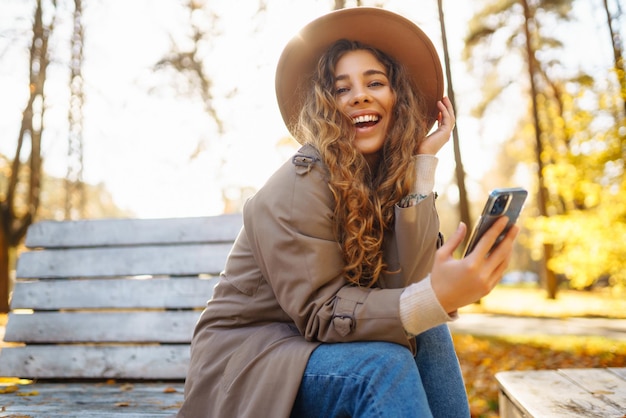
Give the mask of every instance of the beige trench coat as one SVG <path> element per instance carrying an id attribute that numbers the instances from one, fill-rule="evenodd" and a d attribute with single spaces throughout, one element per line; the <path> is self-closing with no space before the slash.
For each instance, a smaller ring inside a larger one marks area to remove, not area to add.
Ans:
<path id="1" fill-rule="evenodd" d="M 416 206 L 396 209 L 395 229 L 385 238 L 385 256 L 391 271 L 399 271 L 380 279 L 380 288 L 368 289 L 351 286 L 342 277 L 342 255 L 332 231 L 332 196 L 327 184 L 327 172 L 313 147 L 304 146 L 295 157 L 280 168 L 244 207 L 244 225 L 231 251 L 220 281 L 197 324 L 192 342 L 191 361 L 185 387 L 185 401 L 178 416 L 190 418 L 211 417 L 289 417 L 310 353 L 321 343 L 375 340 L 395 342 L 415 351 L 414 339 L 408 339 L 399 316 L 399 298 L 404 286 L 428 276 L 437 244 L 439 222 L 432 194 Z"/>

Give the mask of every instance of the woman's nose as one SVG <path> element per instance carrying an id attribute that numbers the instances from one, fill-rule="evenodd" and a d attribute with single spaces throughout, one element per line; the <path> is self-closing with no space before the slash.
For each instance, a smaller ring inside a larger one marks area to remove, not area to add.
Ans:
<path id="1" fill-rule="evenodd" d="M 352 98 L 352 104 L 354 105 L 359 104 L 365 102 L 369 102 L 371 101 L 371 97 L 363 90 L 359 89 L 360 90 L 353 90 L 354 94 Z"/>

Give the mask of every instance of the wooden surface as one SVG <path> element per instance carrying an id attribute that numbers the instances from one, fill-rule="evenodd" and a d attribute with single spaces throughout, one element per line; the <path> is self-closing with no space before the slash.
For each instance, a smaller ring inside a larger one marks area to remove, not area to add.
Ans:
<path id="1" fill-rule="evenodd" d="M 2 349 L 1 366 L 2 376 L 10 376 L 43 379 L 107 379 L 111 378 L 122 379 L 140 379 L 151 380 L 155 379 L 184 380 L 189 365 L 189 344 L 163 345 L 129 345 L 96 345 L 76 344 L 74 345 L 28 345 L 24 347 L 11 347 Z"/>
<path id="2" fill-rule="evenodd" d="M 217 281 L 217 277 L 200 278 L 195 277 L 157 278 L 144 279 L 140 278 L 121 278 L 78 280 L 21 280 L 12 293 L 11 308 L 14 310 L 35 308 L 40 311 L 92 309 L 130 309 L 154 308 L 171 309 L 184 309 L 195 306 L 202 306 L 211 297 L 213 289 Z"/>
<path id="3" fill-rule="evenodd" d="M 41 221 L 30 226 L 25 241 L 27 247 L 32 248 L 42 247 L 51 248 L 80 247 L 136 245 L 143 245 L 169 243 L 196 243 L 209 241 L 218 242 L 233 242 L 242 225 L 241 214 L 228 214 L 216 216 L 188 218 L 150 219 L 106 219 L 71 221 Z"/>
<path id="4" fill-rule="evenodd" d="M 183 383 L 156 382 L 152 383 L 104 383 L 39 383 L 32 385 L 20 385 L 17 392 L 0 394 L 0 417 L 17 417 L 50 418 L 64 417 L 109 418 L 123 417 L 125 418 L 174 417 L 183 400 Z"/>
<path id="5" fill-rule="evenodd" d="M 626 368 L 613 368 L 605 369 L 597 368 L 595 369 L 571 369 L 499 372 L 496 376 L 500 389 L 499 405 L 501 418 L 519 418 L 523 417 L 546 418 L 626 418 Z"/>
<path id="6" fill-rule="evenodd" d="M 182 381 L 186 375 L 189 358 L 189 346 L 195 324 L 213 290 L 234 241 L 242 226 L 241 215 L 221 215 L 213 217 L 159 219 L 114 219 L 60 222 L 46 221 L 34 224 L 29 229 L 26 242 L 31 250 L 20 255 L 17 266 L 17 274 L 4 341 L 16 344 L 0 350 L 0 376 L 34 379 L 165 379 Z"/>
<path id="7" fill-rule="evenodd" d="M 18 260 L 17 267 L 18 277 L 22 279 L 35 278 L 77 278 L 110 276 L 169 275 L 188 275 L 200 272 L 218 274 L 224 266 L 228 253 L 232 247 L 232 243 L 209 243 L 203 244 L 169 245 L 148 245 L 144 246 L 55 249 L 29 252 L 22 254 Z"/>
<path id="8" fill-rule="evenodd" d="M 11 325 L 5 332 L 5 342 L 53 343 L 72 343 L 76 342 L 93 343 L 115 342 L 126 343 L 132 342 L 141 343 L 149 342 L 170 343 L 190 343 L 192 330 L 200 315 L 200 311 L 190 310 L 182 311 L 124 311 L 103 312 L 99 311 L 91 312 L 39 312 L 32 314 L 10 314 L 8 321 Z"/>

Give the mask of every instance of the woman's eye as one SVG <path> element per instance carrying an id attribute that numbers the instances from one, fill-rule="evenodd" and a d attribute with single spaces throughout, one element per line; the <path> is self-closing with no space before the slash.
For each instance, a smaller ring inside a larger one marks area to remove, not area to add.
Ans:
<path id="1" fill-rule="evenodd" d="M 348 88 L 346 87 L 337 87 L 335 93 L 338 95 L 344 93 L 348 91 Z"/>
<path id="2" fill-rule="evenodd" d="M 370 87 L 377 87 L 384 86 L 384 83 L 383 83 L 379 81 L 374 81 L 370 83 Z"/>

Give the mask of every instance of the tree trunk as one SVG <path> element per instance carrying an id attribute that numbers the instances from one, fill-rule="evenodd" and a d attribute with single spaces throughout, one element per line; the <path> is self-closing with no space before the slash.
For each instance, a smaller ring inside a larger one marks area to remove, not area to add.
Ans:
<path id="1" fill-rule="evenodd" d="M 65 182 L 65 219 L 76 219 L 84 218 L 86 205 L 85 188 L 83 182 L 83 105 L 84 101 L 83 88 L 83 77 L 82 73 L 84 36 L 82 5 L 82 0 L 74 0 L 73 27 L 73 32 L 71 40 L 71 46 L 72 58 L 70 62 L 70 78 L 69 82 L 70 94 L 70 99 L 68 115 L 69 128 L 68 143 L 68 164 Z"/>
<path id="2" fill-rule="evenodd" d="M 526 40 L 526 47 L 530 87 L 531 91 L 532 113 L 535 135 L 535 141 L 536 145 L 535 150 L 537 169 L 538 190 L 537 191 L 537 203 L 539 212 L 541 216 L 548 216 L 547 205 L 548 194 L 543 175 L 544 171 L 543 153 L 544 149 L 542 142 L 542 133 L 539 121 L 539 115 L 537 99 L 538 92 L 535 80 L 536 68 L 535 53 L 531 38 L 530 21 L 534 22 L 527 0 L 520 0 L 524 10 L 524 29 Z M 541 275 L 550 299 L 556 299 L 558 285 L 556 277 L 553 271 L 549 269 L 548 263 L 553 251 L 552 244 L 544 244 L 544 252 L 543 259 L 541 263 L 542 267 Z"/>
<path id="3" fill-rule="evenodd" d="M 471 229 L 472 223 L 469 207 L 467 192 L 465 184 L 465 171 L 463 166 L 459 143 L 459 138 L 457 124 L 454 125 L 453 132 L 453 142 L 455 165 L 455 172 L 456 180 L 459 191 L 459 202 L 460 220 L 466 224 Z M 452 79 L 445 23 L 442 0 L 438 0 L 439 19 L 441 28 L 444 57 L 448 87 L 448 96 L 454 106 L 455 98 Z M 468 239 L 469 235 L 466 235 L 464 242 Z M 464 244 L 459 247 L 464 249 Z"/>
<path id="4" fill-rule="evenodd" d="M 618 28 L 618 18 L 612 16 L 608 4 L 608 0 L 603 0 L 604 6 L 606 12 L 607 24 L 609 30 L 614 58 L 614 65 L 620 86 L 621 96 L 624 108 L 625 115 L 626 117 L 626 80 L 625 67 L 622 44 L 619 33 L 615 29 L 613 26 L 614 22 Z"/>
<path id="5" fill-rule="evenodd" d="M 44 125 L 44 114 L 45 110 L 44 89 L 49 61 L 48 54 L 48 40 L 54 26 L 55 10 L 50 25 L 44 25 L 42 2 L 37 0 L 33 21 L 29 68 L 29 86 L 30 96 L 22 115 L 22 121 L 9 177 L 4 201 L 0 201 L 0 270 L 0 313 L 8 313 L 9 299 L 9 273 L 11 267 L 9 257 L 12 248 L 15 248 L 24 237 L 27 229 L 35 217 L 39 206 L 42 162 L 41 142 Z M 22 190 L 17 186 L 20 181 L 20 175 L 28 175 L 28 180 L 24 198 L 16 199 L 16 194 Z M 25 141 L 30 141 L 30 153 L 28 157 L 28 167 L 23 167 L 21 155 L 22 151 L 25 147 Z M 15 206 L 18 200 L 26 202 L 26 207 L 22 216 L 18 215 Z"/>
<path id="6" fill-rule="evenodd" d="M 9 247 L 5 233 L 5 227 L 0 228 L 0 300 L 0 313 L 7 313 L 9 310 L 10 278 Z"/>

